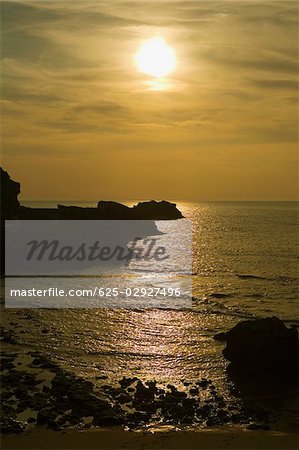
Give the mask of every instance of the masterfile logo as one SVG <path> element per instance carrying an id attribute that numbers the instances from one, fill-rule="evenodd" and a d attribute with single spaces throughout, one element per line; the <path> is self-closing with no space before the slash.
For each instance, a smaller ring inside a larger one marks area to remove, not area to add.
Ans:
<path id="1" fill-rule="evenodd" d="M 165 247 L 157 245 L 157 239 L 149 239 L 135 238 L 130 247 L 124 247 L 119 245 L 113 246 L 108 246 L 102 245 L 98 240 L 90 245 L 84 242 L 76 247 L 61 244 L 60 240 L 54 240 L 50 241 L 46 240 L 33 240 L 28 242 L 29 250 L 26 259 L 27 261 L 48 259 L 50 261 L 71 261 L 75 260 L 80 261 L 110 261 L 114 259 L 118 261 L 123 261 L 127 266 L 133 258 L 140 260 L 149 260 L 153 259 L 157 261 L 161 261 L 170 258 Z"/>
<path id="2" fill-rule="evenodd" d="M 124 308 L 166 307 L 178 308 L 190 306 L 192 297 L 192 230 L 190 221 L 183 219 L 179 221 L 90 221 L 52 220 L 44 221 L 14 220 L 6 221 L 6 257 L 5 262 L 6 284 L 6 307 L 33 307 L 78 308 L 103 307 Z"/>
<path id="3" fill-rule="evenodd" d="M 100 221 L 47 220 L 49 221 L 12 220 L 6 221 L 6 241 L 5 272 L 6 276 L 39 275 L 98 275 L 113 271 L 116 273 L 123 268 L 137 269 L 143 272 L 154 271 L 165 274 L 176 273 L 189 274 L 192 270 L 192 234 L 191 223 L 183 218 L 180 222 L 172 221 L 162 221 L 158 222 L 150 221 Z"/>

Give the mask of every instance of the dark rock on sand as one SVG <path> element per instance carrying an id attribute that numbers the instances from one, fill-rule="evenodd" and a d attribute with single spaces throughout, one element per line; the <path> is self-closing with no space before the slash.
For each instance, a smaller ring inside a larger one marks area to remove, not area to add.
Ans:
<path id="1" fill-rule="evenodd" d="M 122 404 L 126 404 L 131 402 L 132 400 L 131 396 L 127 394 L 127 395 L 123 393 L 119 394 L 116 398 L 117 402 L 122 405 Z"/>
<path id="2" fill-rule="evenodd" d="M 210 380 L 203 378 L 194 383 L 183 380 L 189 387 L 180 389 L 180 385 L 159 383 L 155 380 L 142 381 L 136 377 L 129 378 L 123 377 L 115 385 L 95 386 L 90 382 L 63 370 L 46 356 L 36 352 L 27 352 L 31 357 L 19 371 L 10 367 L 2 375 L 3 394 L 1 400 L 4 419 L 2 426 L 4 432 L 21 432 L 28 423 L 34 426 L 34 418 L 27 419 L 25 424 L 19 423 L 17 415 L 27 410 L 37 413 L 36 421 L 38 425 L 46 426 L 54 430 L 61 430 L 71 426 L 82 428 L 93 426 L 112 426 L 122 424 L 134 428 L 146 426 L 153 422 L 157 423 L 174 425 L 185 424 L 199 424 L 203 426 L 216 426 L 232 423 L 266 423 L 264 411 L 256 411 L 248 406 L 243 408 L 244 401 L 237 400 L 228 404 Z M 14 363 L 19 354 L 6 353 L 4 360 L 9 364 Z M 202 395 L 202 399 L 198 397 L 198 392 Z M 88 424 L 85 423 L 88 416 Z"/>
<path id="3" fill-rule="evenodd" d="M 24 431 L 26 427 L 26 425 L 12 417 L 4 417 L 1 421 L 0 429 L 1 433 L 5 434 L 12 433 L 20 433 Z"/>
<path id="4" fill-rule="evenodd" d="M 155 394 L 152 389 L 148 388 L 145 386 L 143 384 L 139 379 L 136 385 L 136 391 L 134 397 L 135 401 L 145 402 L 149 401 L 153 401 L 154 399 Z"/>
<path id="5" fill-rule="evenodd" d="M 194 387 L 189 390 L 190 395 L 195 396 L 197 396 L 199 393 L 199 389 L 196 387 Z"/>
<path id="6" fill-rule="evenodd" d="M 140 423 L 144 423 L 149 421 L 151 416 L 148 413 L 144 412 L 135 411 L 135 412 L 129 415 L 128 414 L 127 420 L 128 418 L 128 422 L 132 427 L 132 425 L 135 426 L 139 425 Z"/>
<path id="7" fill-rule="evenodd" d="M 41 354 L 34 353 L 34 358 L 39 364 L 35 365 L 29 362 L 20 370 L 16 371 L 9 365 L 8 373 L 2 373 L 1 387 L 3 391 L 1 397 L 1 409 L 2 417 L 1 428 L 4 433 L 15 433 L 23 431 L 27 425 L 18 422 L 17 415 L 28 409 L 37 412 L 37 423 L 44 425 L 54 430 L 60 430 L 69 424 L 84 427 L 84 417 L 92 416 L 94 425 L 101 426 L 112 426 L 124 423 L 124 415 L 119 407 L 111 405 L 110 401 L 98 396 L 94 391 L 92 383 L 76 376 L 61 369 Z M 52 372 L 51 381 L 43 385 L 44 373 Z M 11 364 L 12 357 L 8 355 L 3 359 Z M 34 419 L 30 418 L 26 423 L 33 423 Z M 28 365 L 30 372 L 25 371 Z"/>
<path id="8" fill-rule="evenodd" d="M 119 383 L 122 388 L 126 388 L 131 385 L 135 382 L 139 380 L 138 379 L 137 377 L 129 378 L 123 377 L 119 382 Z"/>

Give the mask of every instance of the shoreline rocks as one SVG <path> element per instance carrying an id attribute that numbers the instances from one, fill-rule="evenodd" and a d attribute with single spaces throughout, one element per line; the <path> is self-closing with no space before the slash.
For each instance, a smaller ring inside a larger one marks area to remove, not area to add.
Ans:
<path id="1" fill-rule="evenodd" d="M 70 426 L 82 428 L 86 427 L 86 417 L 92 418 L 90 424 L 94 426 L 112 426 L 124 424 L 124 416 L 120 408 L 99 395 L 94 391 L 92 383 L 63 370 L 40 353 L 31 351 L 22 354 L 8 353 L 1 355 L 1 387 L 2 391 L 1 400 L 1 433 L 17 433 L 36 425 L 43 425 L 55 430 L 61 430 Z M 28 363 L 21 368 L 13 363 L 19 357 L 26 358 Z M 26 413 L 27 418 L 22 421 L 20 417 Z"/>
<path id="2" fill-rule="evenodd" d="M 62 369 L 41 352 L 21 350 L 14 345 L 13 332 L 2 329 L 3 336 L 9 345 L 7 352 L 3 351 L 1 356 L 2 374 L 2 420 L 1 429 L 3 433 L 19 433 L 37 426 L 44 426 L 57 431 L 70 428 L 79 429 L 119 425 L 129 429 L 142 429 L 156 424 L 177 427 L 210 427 L 228 425 L 241 425 L 254 430 L 257 426 L 261 429 L 267 430 L 272 422 L 272 410 L 235 394 L 228 398 L 222 395 L 211 379 L 203 378 L 191 381 L 184 378 L 173 384 L 162 383 L 156 380 L 143 380 L 136 376 L 122 378 L 112 383 L 104 374 L 97 374 L 93 380 L 88 381 Z"/>
<path id="3" fill-rule="evenodd" d="M 204 378 L 192 383 L 184 379 L 176 385 L 169 384 L 166 386 L 155 380 L 144 381 L 136 377 L 128 378 L 124 377 L 115 384 L 97 385 L 62 369 L 39 352 L 33 351 L 2 353 L 1 358 L 2 365 L 1 428 L 2 433 L 18 433 L 36 426 L 44 426 L 57 431 L 69 428 L 105 427 L 120 425 L 130 429 L 143 428 L 155 423 L 182 427 L 190 425 L 204 427 L 220 426 L 228 424 L 239 424 L 248 425 L 256 414 L 252 410 L 248 411 L 240 400 L 228 401 L 217 391 L 212 381 Z M 267 422 L 267 412 L 263 419 Z M 260 419 L 260 412 L 256 417 Z"/>

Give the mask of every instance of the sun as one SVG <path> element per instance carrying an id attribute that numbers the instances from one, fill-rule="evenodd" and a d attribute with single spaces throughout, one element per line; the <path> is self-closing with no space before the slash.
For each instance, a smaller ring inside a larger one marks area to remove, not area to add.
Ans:
<path id="1" fill-rule="evenodd" d="M 174 50 L 167 44 L 163 38 L 155 37 L 144 42 L 139 51 L 135 56 L 135 61 L 139 70 L 144 73 L 152 76 L 158 78 L 162 78 L 172 73 L 176 66 L 176 58 Z"/>

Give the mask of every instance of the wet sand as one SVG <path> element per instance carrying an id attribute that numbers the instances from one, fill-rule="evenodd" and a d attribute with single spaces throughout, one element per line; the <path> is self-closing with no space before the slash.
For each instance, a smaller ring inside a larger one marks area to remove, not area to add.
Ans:
<path id="1" fill-rule="evenodd" d="M 118 428 L 114 430 L 95 430 L 58 432 L 47 430 L 43 430 L 25 433 L 18 435 L 8 435 L 2 439 L 2 450 L 17 449 L 35 449 L 54 450 L 70 449 L 74 450 L 93 449 L 194 449 L 275 449 L 297 449 L 299 442 L 298 435 L 267 431 L 251 431 L 238 428 L 195 431 L 161 432 L 127 432 Z"/>

